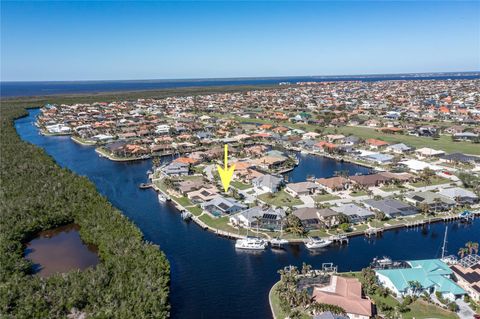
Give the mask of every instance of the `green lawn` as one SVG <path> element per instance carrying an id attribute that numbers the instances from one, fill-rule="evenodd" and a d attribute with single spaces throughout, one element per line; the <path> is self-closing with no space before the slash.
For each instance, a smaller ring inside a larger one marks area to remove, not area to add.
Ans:
<path id="1" fill-rule="evenodd" d="M 217 218 L 212 217 L 206 213 L 198 218 L 209 226 L 216 229 L 226 231 L 234 234 L 247 235 L 247 230 L 242 228 L 238 229 L 235 228 L 229 225 L 228 224 L 229 220 L 229 216 L 225 216 Z M 256 230 L 249 230 L 248 235 L 261 237 L 265 237 L 262 233 L 262 232 L 261 229 L 259 234 L 254 231 Z"/>
<path id="2" fill-rule="evenodd" d="M 403 314 L 402 317 L 404 319 L 414 319 L 412 318 L 418 319 L 425 318 L 448 319 L 454 319 L 459 318 L 457 314 L 454 313 L 436 306 L 432 304 L 427 303 L 422 300 L 418 300 L 407 307 L 410 307 L 410 311 Z"/>
<path id="3" fill-rule="evenodd" d="M 351 192 L 350 195 L 354 197 L 364 196 L 368 194 L 367 193 L 366 191 L 359 191 L 355 192 Z"/>
<path id="4" fill-rule="evenodd" d="M 432 178 L 431 178 L 429 182 L 425 183 L 424 181 L 420 181 L 413 183 L 411 183 L 412 186 L 417 187 L 422 187 L 434 185 L 446 184 L 452 182 L 448 179 L 436 176 Z"/>
<path id="5" fill-rule="evenodd" d="M 197 205 L 198 206 L 187 207 L 187 210 L 191 212 L 193 215 L 198 216 L 202 214 L 203 210 Z"/>
<path id="6" fill-rule="evenodd" d="M 248 184 L 243 183 L 239 181 L 231 181 L 231 185 L 236 188 L 240 190 L 244 190 L 247 189 L 252 188 L 252 186 Z"/>
<path id="7" fill-rule="evenodd" d="M 333 200 L 340 199 L 340 197 L 336 195 L 330 194 L 321 194 L 323 195 L 318 195 L 313 198 L 315 202 L 321 202 Z"/>
<path id="8" fill-rule="evenodd" d="M 183 196 L 181 197 L 173 197 L 172 195 L 172 199 L 173 199 L 179 203 L 181 205 L 185 207 L 190 206 L 194 205 L 193 204 L 188 198 Z"/>
<path id="9" fill-rule="evenodd" d="M 302 204 L 303 202 L 299 199 L 293 197 L 288 194 L 283 190 L 274 194 L 270 193 L 266 193 L 258 196 L 259 199 L 267 203 L 268 204 L 275 206 L 287 206 L 289 207 Z"/>

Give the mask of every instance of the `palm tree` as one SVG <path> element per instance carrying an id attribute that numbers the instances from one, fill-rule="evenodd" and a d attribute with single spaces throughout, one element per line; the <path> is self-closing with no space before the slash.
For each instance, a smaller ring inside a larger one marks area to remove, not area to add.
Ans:
<path id="1" fill-rule="evenodd" d="M 413 295 L 415 295 L 421 290 L 422 286 L 420 282 L 416 281 L 408 281 L 409 288 Z"/>
<path id="2" fill-rule="evenodd" d="M 477 242 L 473 242 L 472 245 L 472 251 L 476 254 L 478 254 L 479 248 L 479 243 Z"/>
<path id="3" fill-rule="evenodd" d="M 256 227 L 257 237 L 259 233 L 259 225 L 262 218 L 261 216 L 254 216 L 254 218 L 256 222 Z"/>
<path id="4" fill-rule="evenodd" d="M 468 255 L 468 248 L 463 247 L 459 249 L 458 254 L 461 257 L 459 258 L 463 258 L 467 253 Z"/>
<path id="5" fill-rule="evenodd" d="M 474 242 L 470 241 L 465 244 L 465 248 L 467 249 L 468 253 L 468 254 L 472 254 L 472 247 L 473 243 Z"/>

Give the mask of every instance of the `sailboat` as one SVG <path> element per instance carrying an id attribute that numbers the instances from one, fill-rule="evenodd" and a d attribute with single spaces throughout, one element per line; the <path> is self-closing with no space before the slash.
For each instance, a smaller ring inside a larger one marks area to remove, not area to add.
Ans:
<path id="1" fill-rule="evenodd" d="M 441 260 L 445 263 L 449 265 L 455 264 L 457 263 L 457 259 L 454 255 L 446 256 L 447 250 L 446 248 L 447 240 L 448 225 L 446 225 L 443 243 L 442 248 Z"/>
<path id="2" fill-rule="evenodd" d="M 274 238 L 270 240 L 270 243 L 272 247 L 281 247 L 289 243 L 290 242 L 286 239 L 281 238 L 283 234 L 283 224 L 281 221 L 281 225 L 280 236 Z"/>

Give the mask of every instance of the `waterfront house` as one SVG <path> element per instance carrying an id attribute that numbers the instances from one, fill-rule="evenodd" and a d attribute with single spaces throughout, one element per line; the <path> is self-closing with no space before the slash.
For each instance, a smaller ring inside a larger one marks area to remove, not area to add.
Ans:
<path id="1" fill-rule="evenodd" d="M 478 197 L 474 192 L 458 187 L 455 187 L 451 188 L 443 188 L 439 190 L 438 194 L 442 195 L 450 199 L 455 201 L 457 204 L 462 205 L 471 205 L 475 204 L 479 202 L 479 198 Z"/>
<path id="2" fill-rule="evenodd" d="M 405 197 L 405 201 L 406 201 L 415 205 L 418 207 L 421 205 L 427 205 L 429 210 L 436 212 L 442 211 L 446 211 L 452 208 L 456 205 L 455 201 L 447 197 L 440 194 L 429 191 L 424 191 L 420 192 L 414 192 L 408 193 Z"/>
<path id="3" fill-rule="evenodd" d="M 350 223 L 359 223 L 364 222 L 371 218 L 375 217 L 375 214 L 369 210 L 362 207 L 353 203 L 349 203 L 347 204 L 342 204 L 337 207 L 331 207 L 331 209 L 339 213 L 346 215 L 348 218 Z"/>
<path id="4" fill-rule="evenodd" d="M 364 200 L 363 203 L 365 206 L 375 212 L 376 211 L 384 213 L 388 218 L 392 218 L 402 216 L 407 216 L 419 213 L 418 212 L 418 209 L 415 207 L 394 199 L 388 198 L 384 199 L 376 200 L 370 199 Z"/>
<path id="5" fill-rule="evenodd" d="M 285 191 L 290 195 L 294 197 L 306 195 L 310 195 L 314 194 L 320 189 L 319 185 L 316 184 L 312 182 L 299 182 L 297 183 L 288 183 L 286 186 Z"/>
<path id="6" fill-rule="evenodd" d="M 394 157 L 392 155 L 379 153 L 373 153 L 375 154 L 370 154 L 363 157 L 365 160 L 379 164 L 386 164 L 391 163 Z"/>
<path id="7" fill-rule="evenodd" d="M 267 155 L 252 161 L 255 165 L 261 168 L 268 170 L 277 168 L 281 166 L 287 159 L 286 157 L 280 156 L 271 156 Z"/>
<path id="8" fill-rule="evenodd" d="M 216 187 L 215 186 L 211 186 L 209 187 L 202 187 L 197 190 L 194 190 L 188 193 L 187 192 L 187 197 L 194 203 L 201 203 L 206 202 L 212 200 L 218 195 L 218 191 Z"/>
<path id="9" fill-rule="evenodd" d="M 477 302 L 480 302 L 480 257 L 476 254 L 471 254 L 466 256 L 461 259 L 454 265 L 450 267 L 452 271 L 457 284 L 465 290 L 471 298 Z"/>
<path id="10" fill-rule="evenodd" d="M 307 230 L 318 229 L 322 227 L 322 225 L 319 218 L 317 214 L 317 209 L 315 208 L 301 208 L 293 211 L 294 215 L 299 218 L 302 224 L 306 231 Z"/>
<path id="11" fill-rule="evenodd" d="M 240 212 L 233 215 L 229 218 L 230 223 L 235 226 L 239 226 L 247 228 L 254 228 L 258 226 L 259 228 L 264 229 L 272 230 L 273 231 L 282 229 L 280 228 L 286 215 L 284 210 L 280 208 L 275 209 L 271 208 L 265 208 L 258 206 L 256 206 Z"/>
<path id="12" fill-rule="evenodd" d="M 265 192 L 276 193 L 279 189 L 283 183 L 283 177 L 270 175 L 271 174 L 265 174 L 267 175 L 262 175 L 257 177 L 252 180 L 252 183 L 254 187 L 262 192 Z"/>
<path id="13" fill-rule="evenodd" d="M 178 162 L 173 162 L 162 168 L 163 175 L 164 174 L 168 176 L 181 176 L 188 175 L 189 173 L 189 164 Z"/>
<path id="14" fill-rule="evenodd" d="M 224 215 L 229 215 L 247 208 L 247 206 L 239 202 L 232 198 L 226 198 L 218 194 L 216 197 L 209 201 L 201 204 L 201 208 L 209 213 L 214 216 L 218 217 Z"/>
<path id="15" fill-rule="evenodd" d="M 384 287 L 389 289 L 398 296 L 414 295 L 419 296 L 425 292 L 429 294 L 440 293 L 443 298 L 453 301 L 466 295 L 466 291 L 463 289 L 452 280 L 453 271 L 444 262 L 438 259 L 406 261 L 407 267 L 403 268 L 374 270 L 380 284 Z M 416 283 L 419 285 L 412 285 Z"/>
<path id="16" fill-rule="evenodd" d="M 312 297 L 317 303 L 328 304 L 338 306 L 345 310 L 346 313 L 349 318 L 364 319 L 370 319 L 373 315 L 373 307 L 372 302 L 368 299 L 363 297 L 361 282 L 356 278 L 349 278 L 332 275 L 330 277 L 330 281 L 327 285 L 317 286 L 313 287 Z"/>
<path id="17" fill-rule="evenodd" d="M 328 208 L 322 209 L 303 207 L 293 211 L 293 214 L 299 218 L 303 225 L 306 230 L 316 229 L 323 228 L 329 228 L 338 225 L 339 223 L 338 219 L 339 213 L 333 210 Z"/>
<path id="18" fill-rule="evenodd" d="M 205 182 L 200 178 L 201 179 L 196 179 L 192 180 L 188 179 L 189 180 L 182 180 L 178 182 L 175 183 L 175 189 L 184 195 L 195 190 L 197 190 L 204 186 L 205 186 Z"/>

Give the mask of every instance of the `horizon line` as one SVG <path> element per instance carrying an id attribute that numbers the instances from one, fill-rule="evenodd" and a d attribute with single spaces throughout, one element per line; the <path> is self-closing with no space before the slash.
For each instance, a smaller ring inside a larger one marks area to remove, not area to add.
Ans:
<path id="1" fill-rule="evenodd" d="M 5 80 L 0 80 L 0 83 L 58 83 L 73 82 L 71 83 L 80 82 L 134 82 L 157 81 L 166 81 L 164 82 L 173 81 L 210 81 L 233 80 L 267 79 L 299 78 L 331 78 L 354 77 L 363 77 L 386 76 L 426 75 L 459 74 L 476 74 L 480 75 L 480 70 L 474 70 L 470 71 L 446 71 L 424 72 L 391 73 L 376 73 L 354 74 L 321 75 L 294 75 L 272 76 L 251 76 L 229 77 L 207 77 L 203 78 L 199 77 L 185 78 L 155 78 L 133 79 L 109 79 L 87 80 Z"/>

